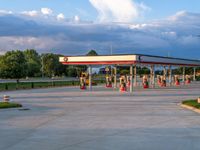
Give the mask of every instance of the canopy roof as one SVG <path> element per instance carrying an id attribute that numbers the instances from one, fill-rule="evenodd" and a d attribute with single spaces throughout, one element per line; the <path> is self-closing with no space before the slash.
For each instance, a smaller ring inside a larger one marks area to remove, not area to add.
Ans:
<path id="1" fill-rule="evenodd" d="M 151 64 L 166 65 L 193 66 L 200 66 L 200 62 L 199 60 L 185 59 L 169 57 L 155 56 L 150 55 L 134 54 L 128 54 L 126 55 L 110 55 L 86 56 L 70 56 L 60 57 L 59 60 L 62 64 L 67 65 L 122 65 L 141 64 Z"/>

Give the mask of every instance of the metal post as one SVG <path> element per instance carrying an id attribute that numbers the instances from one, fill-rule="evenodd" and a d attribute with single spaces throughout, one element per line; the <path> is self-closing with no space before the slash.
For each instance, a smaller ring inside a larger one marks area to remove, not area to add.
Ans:
<path id="1" fill-rule="evenodd" d="M 152 86 L 152 66 L 150 66 L 150 77 L 149 82 L 149 86 Z"/>
<path id="2" fill-rule="evenodd" d="M 183 67 L 183 71 L 182 80 L 183 84 L 185 84 L 185 67 Z"/>
<path id="3" fill-rule="evenodd" d="M 133 65 L 130 65 L 130 93 L 134 92 L 133 91 Z"/>
<path id="4" fill-rule="evenodd" d="M 151 67 L 151 82 L 152 88 L 155 88 L 155 66 L 153 64 Z"/>
<path id="5" fill-rule="evenodd" d="M 91 92 L 92 88 L 92 66 L 90 64 L 88 70 L 89 68 L 88 72 L 89 70 L 89 89 Z"/>
<path id="6" fill-rule="evenodd" d="M 137 66 L 135 64 L 134 69 L 134 87 L 138 86 L 137 85 Z"/>
<path id="7" fill-rule="evenodd" d="M 150 66 L 150 78 L 149 83 L 151 87 L 152 85 L 152 66 Z"/>
<path id="8" fill-rule="evenodd" d="M 169 84 L 171 87 L 172 83 L 172 70 L 170 65 L 169 67 Z"/>
<path id="9" fill-rule="evenodd" d="M 118 88 L 117 87 L 117 66 L 114 66 L 114 89 Z"/>
<path id="10" fill-rule="evenodd" d="M 42 78 L 44 78 L 44 61 L 43 57 L 45 56 L 40 57 L 42 58 Z"/>
<path id="11" fill-rule="evenodd" d="M 164 67 L 163 74 L 163 75 L 166 80 L 166 74 L 167 76 L 166 70 L 166 66 L 162 66 Z"/>
<path id="12" fill-rule="evenodd" d="M 193 81 L 196 81 L 196 67 L 194 67 L 193 76 Z"/>

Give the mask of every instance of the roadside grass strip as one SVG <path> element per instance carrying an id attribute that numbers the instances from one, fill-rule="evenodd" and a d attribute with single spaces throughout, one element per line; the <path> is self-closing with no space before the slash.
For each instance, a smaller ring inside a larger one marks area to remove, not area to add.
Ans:
<path id="1" fill-rule="evenodd" d="M 22 105 L 18 103 L 10 102 L 0 102 L 0 109 L 14 108 L 22 107 Z"/>
<path id="2" fill-rule="evenodd" d="M 194 107 L 195 108 L 200 109 L 200 103 L 197 102 L 197 100 L 185 100 L 187 101 L 183 101 L 182 104 Z"/>
<path id="3" fill-rule="evenodd" d="M 183 101 L 180 105 L 181 107 L 191 110 L 195 112 L 200 113 L 200 104 L 196 101 L 198 100 L 185 100 L 187 101 Z"/>

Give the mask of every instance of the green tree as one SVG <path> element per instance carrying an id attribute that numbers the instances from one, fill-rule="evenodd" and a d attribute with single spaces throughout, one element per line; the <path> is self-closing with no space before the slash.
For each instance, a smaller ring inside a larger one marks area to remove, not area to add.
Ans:
<path id="1" fill-rule="evenodd" d="M 126 75 L 130 74 L 130 71 L 126 69 L 122 69 L 124 70 L 120 70 L 120 74 L 122 75 Z"/>
<path id="2" fill-rule="evenodd" d="M 10 51 L 8 52 L 3 56 L 1 56 L 0 67 L 0 77 L 3 78 L 8 78 L 17 79 L 17 81 L 21 78 L 25 77 L 26 76 L 26 72 L 27 66 L 26 59 L 23 52 L 22 52 L 18 50 L 14 51 Z"/>
<path id="3" fill-rule="evenodd" d="M 77 65 L 76 67 L 75 65 L 76 71 L 76 76 L 80 76 L 82 72 L 86 72 L 87 70 L 87 66 L 85 65 Z"/>
<path id="4" fill-rule="evenodd" d="M 66 75 L 66 70 L 67 66 L 62 64 L 62 63 L 59 62 L 59 57 L 63 57 L 63 55 L 55 54 L 54 53 L 56 61 L 55 64 L 55 69 L 54 67 L 55 71 L 55 75 L 58 76 Z"/>
<path id="5" fill-rule="evenodd" d="M 150 74 L 150 69 L 146 67 L 139 67 L 137 68 L 138 72 L 139 75 Z"/>
<path id="6" fill-rule="evenodd" d="M 91 50 L 85 55 L 90 56 L 97 56 L 98 54 L 95 50 Z"/>
<path id="7" fill-rule="evenodd" d="M 24 51 L 24 53 L 27 63 L 27 76 L 31 77 L 40 76 L 41 74 L 41 60 L 39 55 L 36 50 L 30 49 L 30 50 L 28 49 Z"/>
<path id="8" fill-rule="evenodd" d="M 59 55 L 51 53 L 46 53 L 48 54 L 42 54 L 41 59 L 42 57 L 42 62 L 44 74 L 49 77 L 58 76 L 64 75 L 62 74 L 65 73 L 66 69 L 66 66 L 62 65 L 59 61 L 59 57 L 62 55 Z"/>
<path id="9" fill-rule="evenodd" d="M 70 66 L 66 69 L 67 73 L 67 76 L 70 77 L 76 77 L 77 75 L 77 71 L 75 66 Z"/>

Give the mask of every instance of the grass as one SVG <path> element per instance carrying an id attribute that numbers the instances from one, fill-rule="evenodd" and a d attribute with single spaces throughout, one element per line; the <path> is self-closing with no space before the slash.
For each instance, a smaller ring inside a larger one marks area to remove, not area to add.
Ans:
<path id="1" fill-rule="evenodd" d="M 183 101 L 182 104 L 194 107 L 198 109 L 200 109 L 200 104 L 196 101 L 198 100 L 185 100 L 187 101 Z"/>
<path id="2" fill-rule="evenodd" d="M 4 83 L 0 83 L 0 91 L 13 90 L 27 89 L 42 88 L 54 87 L 69 86 L 76 86 L 80 85 L 80 82 L 78 81 L 48 81 L 44 82 L 20 82 L 18 83 L 14 82 Z M 92 85 L 97 85 L 99 83 L 105 83 L 105 80 L 95 80 L 95 84 Z"/>
<path id="3" fill-rule="evenodd" d="M 51 82 L 24 82 L 14 83 L 16 82 L 8 83 L 0 83 L 0 91 L 11 90 L 26 89 L 41 88 L 53 87 L 66 86 L 72 86 L 79 85 L 79 81 L 53 81 Z"/>
<path id="4" fill-rule="evenodd" d="M 22 107 L 22 105 L 18 103 L 10 102 L 0 102 L 0 109 L 13 108 Z"/>

